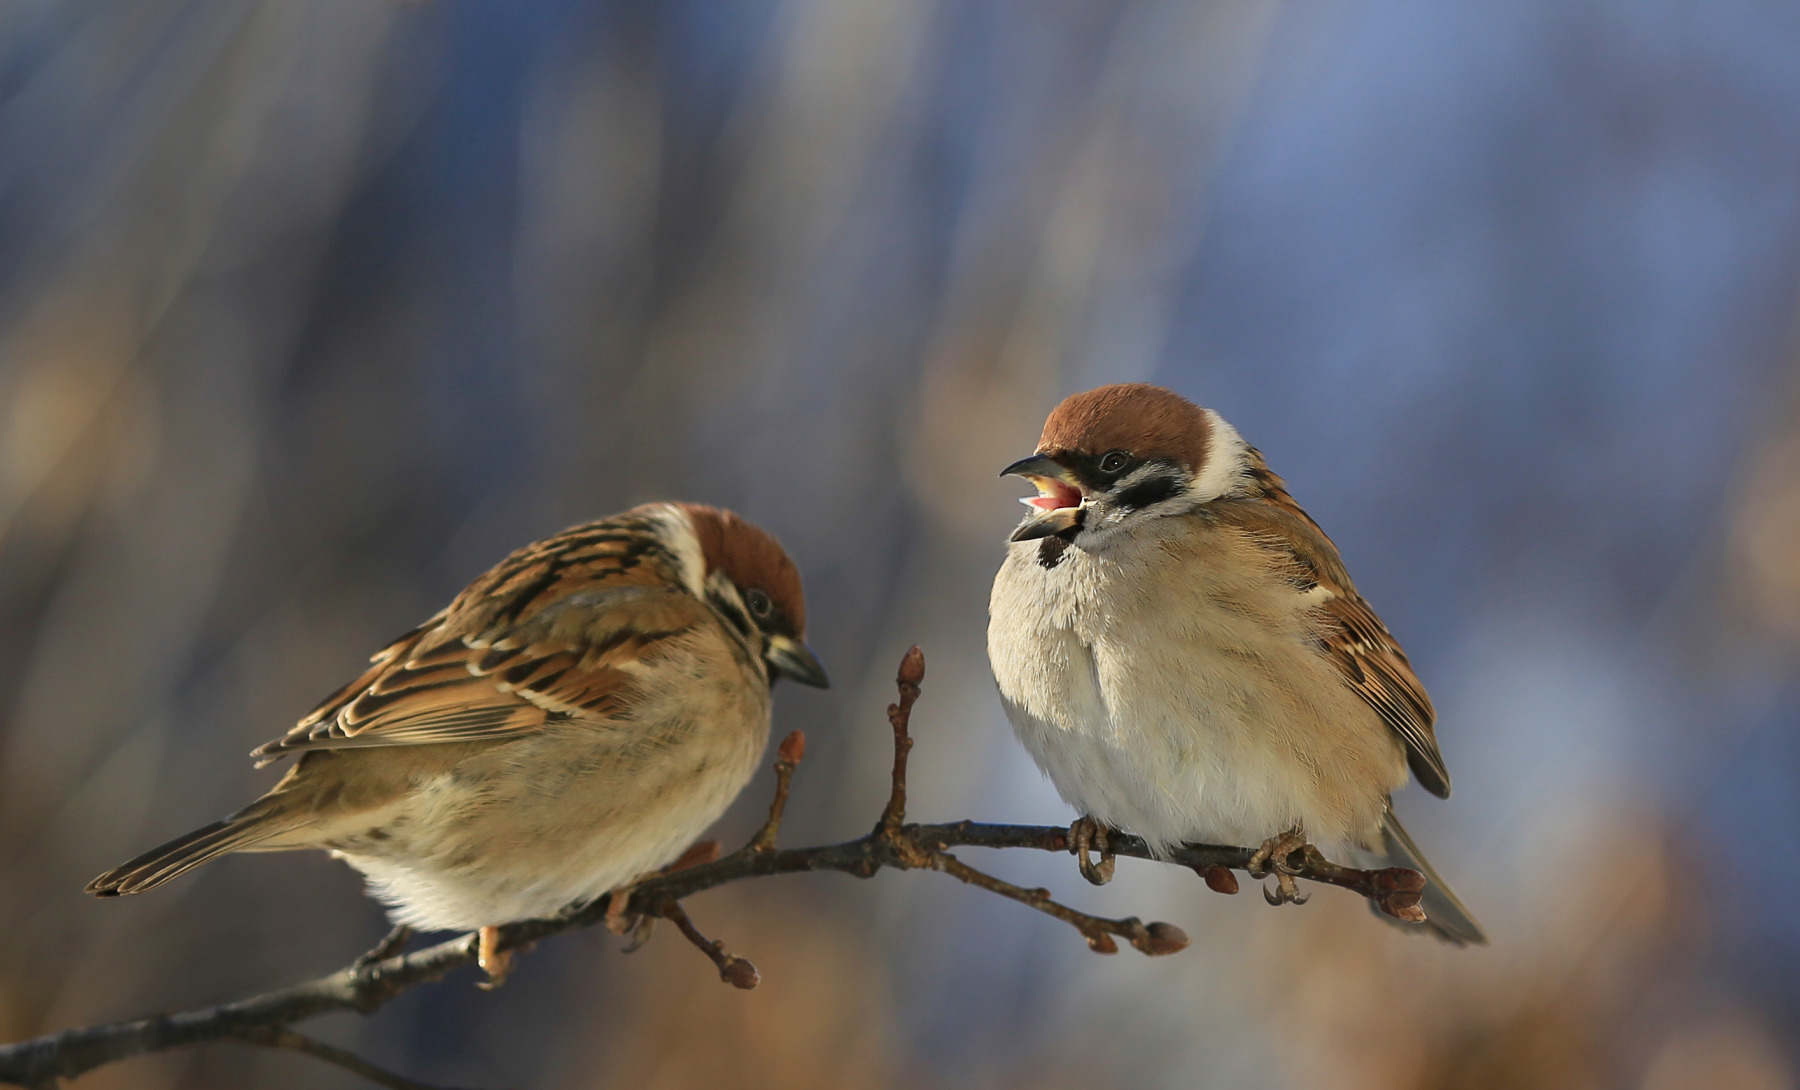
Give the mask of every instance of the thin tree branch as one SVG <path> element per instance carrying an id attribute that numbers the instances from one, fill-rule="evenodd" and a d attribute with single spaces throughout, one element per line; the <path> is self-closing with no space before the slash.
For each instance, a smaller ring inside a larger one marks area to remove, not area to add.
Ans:
<path id="1" fill-rule="evenodd" d="M 742 990 L 753 990 L 760 982 L 760 974 L 753 964 L 746 959 L 729 954 L 720 941 L 707 939 L 698 929 L 678 903 L 672 902 L 660 908 L 660 914 L 673 922 L 687 939 L 709 957 L 718 968 L 722 980 Z"/>
<path id="2" fill-rule="evenodd" d="M 796 729 L 786 736 L 778 748 L 774 769 L 777 781 L 768 816 L 763 825 L 745 847 L 745 851 L 767 852 L 773 850 L 791 788 L 792 777 L 805 754 L 805 735 Z"/>
<path id="3" fill-rule="evenodd" d="M 894 734 L 894 750 L 890 797 L 877 826 L 877 835 L 885 833 L 888 839 L 893 840 L 904 818 L 907 799 L 907 778 L 908 760 L 913 744 L 909 729 L 911 709 L 920 695 L 925 668 L 922 650 L 915 644 L 904 655 L 897 674 L 898 703 L 888 706 L 887 715 Z"/>
<path id="4" fill-rule="evenodd" d="M 804 738 L 794 731 L 778 749 L 776 796 L 765 824 L 751 840 L 730 856 L 708 861 L 707 852 L 690 853 L 696 864 L 648 877 L 624 892 L 625 903 L 613 907 L 613 894 L 557 917 L 511 923 L 500 930 L 499 950 L 517 949 L 558 934 L 637 916 L 668 918 L 719 967 L 723 979 L 739 987 L 753 986 L 755 968 L 700 933 L 679 903 L 687 897 L 732 882 L 775 875 L 831 871 L 868 878 L 882 869 L 934 870 L 1014 900 L 1073 925 L 1095 951 L 1115 953 L 1119 937 L 1149 956 L 1173 953 L 1188 945 L 1186 936 L 1171 924 L 1090 916 L 1051 900 L 1047 891 L 1020 887 L 971 867 L 950 853 L 952 848 L 1025 849 L 1067 853 L 1072 849 L 1066 827 L 974 823 L 919 824 L 905 822 L 907 758 L 912 745 L 909 718 L 924 676 L 924 658 L 916 646 L 903 659 L 897 680 L 900 700 L 888 709 L 895 749 L 890 797 L 874 829 L 853 841 L 805 848 L 779 849 L 775 844 L 794 771 L 804 754 Z M 136 1021 L 66 1031 L 0 1047 L 0 1081 L 39 1090 L 117 1060 L 184 1046 L 285 1031 L 294 1023 L 339 1010 L 370 1014 L 403 992 L 475 962 L 475 936 L 467 934 L 405 955 L 394 935 L 346 969 L 315 980 L 234 1003 Z M 1397 918 L 1416 919 L 1424 878 L 1402 867 L 1368 871 L 1339 866 L 1309 847 L 1293 854 L 1295 877 L 1351 890 Z M 1225 892 L 1230 870 L 1247 870 L 1253 848 L 1189 844 L 1157 857 L 1139 837 L 1114 832 L 1109 845 L 1116 856 L 1174 863 L 1200 872 L 1212 888 Z"/>
<path id="5" fill-rule="evenodd" d="M 285 1028 L 273 1027 L 258 1027 L 236 1035 L 232 1039 L 245 1043 L 275 1049 L 299 1052 L 345 1069 L 389 1090 L 456 1090 L 448 1087 L 440 1087 L 410 1079 L 380 1067 L 347 1051 Z"/>
<path id="6" fill-rule="evenodd" d="M 1091 949 L 1101 954 L 1115 954 L 1118 948 L 1112 936 L 1123 936 L 1133 947 L 1150 956 L 1174 954 L 1189 945 L 1189 939 L 1181 929 L 1162 921 L 1145 925 L 1136 917 L 1113 919 L 1098 917 L 1079 912 L 1052 900 L 1046 888 L 1025 889 L 964 864 L 953 855 L 940 851 L 935 853 L 936 868 L 964 882 L 1012 899 L 1072 925 L 1083 935 Z"/>
<path id="7" fill-rule="evenodd" d="M 374 947 L 357 959 L 350 968 L 354 970 L 364 968 L 393 957 L 402 952 L 414 934 L 414 929 L 408 925 L 402 924 L 396 926 Z"/>

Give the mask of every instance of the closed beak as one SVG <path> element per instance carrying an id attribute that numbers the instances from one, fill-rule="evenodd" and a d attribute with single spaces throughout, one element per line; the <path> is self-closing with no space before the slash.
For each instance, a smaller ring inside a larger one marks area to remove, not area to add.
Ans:
<path id="1" fill-rule="evenodd" d="M 1039 512 L 1029 517 L 1016 528 L 1010 538 L 1014 542 L 1032 540 L 1062 533 L 1081 524 L 1083 495 L 1078 483 L 1069 470 L 1048 456 L 1037 454 L 1011 464 L 1000 475 L 1014 475 L 1024 477 L 1037 487 L 1040 494 L 1020 501 Z"/>
<path id="2" fill-rule="evenodd" d="M 828 678 L 822 665 L 813 651 L 804 642 L 785 636 L 775 636 L 770 639 L 765 658 L 776 674 L 806 685 L 823 689 L 829 688 Z"/>

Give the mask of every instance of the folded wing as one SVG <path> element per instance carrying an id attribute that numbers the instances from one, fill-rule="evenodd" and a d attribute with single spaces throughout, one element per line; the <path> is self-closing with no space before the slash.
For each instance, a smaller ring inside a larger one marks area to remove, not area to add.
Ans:
<path id="1" fill-rule="evenodd" d="M 1405 745 L 1410 769 L 1422 787 L 1438 797 L 1449 798 L 1451 781 L 1434 733 L 1435 709 L 1402 649 L 1375 612 L 1356 590 L 1333 543 L 1287 493 L 1279 477 L 1270 472 L 1252 449 L 1252 478 L 1261 495 L 1209 503 L 1211 515 L 1250 534 L 1257 542 L 1278 555 L 1299 592 L 1317 595 L 1322 622 L 1318 635 L 1320 646 L 1342 673 L 1345 680 L 1375 711 Z"/>
<path id="2" fill-rule="evenodd" d="M 252 752 L 259 767 L 308 750 L 506 740 L 536 733 L 554 719 L 605 719 L 615 710 L 635 664 L 663 642 L 715 621 L 707 607 L 681 587 L 655 538 L 613 519 L 576 528 L 521 550 L 475 581 L 451 606 L 374 655 L 370 669 L 324 701 L 283 737 Z"/>

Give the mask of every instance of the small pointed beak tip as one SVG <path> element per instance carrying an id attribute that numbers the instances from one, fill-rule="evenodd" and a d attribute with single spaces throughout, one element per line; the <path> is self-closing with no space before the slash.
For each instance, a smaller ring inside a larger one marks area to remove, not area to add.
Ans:
<path id="1" fill-rule="evenodd" d="M 1051 477 L 1060 476 L 1065 470 L 1046 455 L 1035 453 L 1010 464 L 1000 472 L 999 476 L 1003 478 L 1009 476 L 1028 476 Z"/>
<path id="2" fill-rule="evenodd" d="M 823 667 L 815 660 L 811 665 L 811 669 L 803 675 L 799 673 L 788 675 L 794 680 L 802 684 L 822 690 L 827 690 L 831 687 L 829 678 Z"/>
<path id="3" fill-rule="evenodd" d="M 821 689 L 829 689 L 830 685 L 827 673 L 812 649 L 801 641 L 784 637 L 771 641 L 767 658 L 776 675 L 788 678 L 804 685 Z"/>

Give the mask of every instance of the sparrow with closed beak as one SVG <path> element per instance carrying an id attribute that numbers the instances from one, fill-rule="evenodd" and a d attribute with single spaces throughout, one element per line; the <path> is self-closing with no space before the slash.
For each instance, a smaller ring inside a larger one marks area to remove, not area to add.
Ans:
<path id="1" fill-rule="evenodd" d="M 376 654 L 369 669 L 318 706 L 285 735 L 252 751 L 259 767 L 295 755 L 295 766 L 266 795 L 228 817 L 163 845 L 95 879 L 86 889 L 99 897 L 144 892 L 224 853 L 325 849 L 355 867 L 400 926 L 481 931 L 482 965 L 498 981 L 508 961 L 493 948 L 498 925 L 580 906 L 668 863 L 723 813 L 754 772 L 770 731 L 770 685 L 778 676 L 825 688 L 826 674 L 806 643 L 801 576 L 775 538 L 729 511 L 694 504 L 654 503 L 565 531 L 520 549 L 474 581 L 448 607 Z"/>
<path id="2" fill-rule="evenodd" d="M 1002 471 L 1031 480 L 1041 494 L 1024 501 L 1034 510 L 1016 529 L 992 590 L 987 646 L 1006 712 L 1019 738 L 1068 803 L 1084 815 L 1073 830 L 1084 875 L 1101 882 L 1111 873 L 1104 840 L 1108 828 L 1137 834 L 1158 852 L 1183 843 L 1262 844 L 1252 862 L 1277 874 L 1280 900 L 1297 900 L 1287 856 L 1309 842 L 1329 853 L 1351 851 L 1368 861 L 1414 868 L 1427 876 L 1422 926 L 1459 945 L 1487 941 L 1477 923 L 1428 863 L 1393 814 L 1389 796 L 1413 775 L 1429 793 L 1448 798 L 1451 783 L 1433 731 L 1434 707 L 1398 644 L 1353 584 L 1331 540 L 1296 503 L 1257 451 L 1217 414 L 1157 386 L 1125 383 L 1073 395 L 1050 413 L 1035 453 Z M 1104 871 L 1088 862 L 1089 845 L 1101 847 Z"/>

